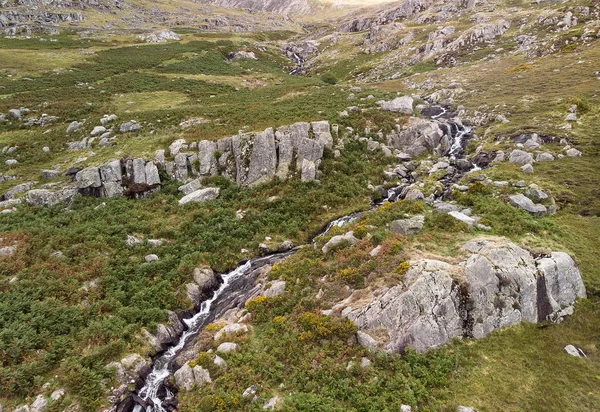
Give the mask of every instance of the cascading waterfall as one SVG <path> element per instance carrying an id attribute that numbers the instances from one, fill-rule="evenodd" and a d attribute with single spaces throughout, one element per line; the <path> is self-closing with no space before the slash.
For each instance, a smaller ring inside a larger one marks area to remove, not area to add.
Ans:
<path id="1" fill-rule="evenodd" d="M 162 404 L 174 398 L 174 394 L 167 389 L 165 399 L 159 398 L 159 392 L 164 385 L 164 381 L 171 375 L 170 368 L 172 361 L 191 338 L 197 335 L 205 325 L 205 322 L 209 315 L 213 304 L 229 286 L 233 280 L 246 274 L 252 268 L 252 262 L 248 261 L 234 270 L 226 274 L 222 275 L 223 282 L 215 292 L 211 299 L 202 302 L 200 309 L 192 318 L 184 320 L 188 328 L 183 334 L 176 345 L 172 347 L 159 357 L 154 363 L 152 370 L 146 379 L 145 385 L 138 393 L 139 398 L 147 403 L 146 412 L 167 412 Z M 139 404 L 134 408 L 134 412 L 141 412 L 145 409 Z"/>
<path id="2" fill-rule="evenodd" d="M 155 360 L 151 371 L 146 378 L 144 385 L 137 393 L 132 395 L 136 403 L 133 408 L 133 412 L 166 412 L 172 409 L 175 403 L 175 395 L 167 387 L 165 382 L 171 376 L 173 363 L 176 357 L 191 340 L 200 333 L 210 319 L 215 315 L 213 306 L 224 298 L 225 292 L 233 292 L 233 284 L 252 272 L 253 268 L 260 267 L 267 262 L 271 263 L 281 260 L 290 255 L 293 251 L 272 254 L 266 257 L 255 258 L 246 262 L 230 272 L 222 275 L 223 282 L 210 299 L 203 302 L 198 312 L 192 317 L 183 321 L 189 327 L 182 335 L 177 343 Z M 471 127 L 465 127 L 459 122 L 448 121 L 442 124 L 452 144 L 447 155 L 454 159 L 462 156 L 466 142 L 472 131 Z M 408 185 L 400 185 L 400 186 L 389 189 L 386 196 L 372 206 L 372 210 L 387 202 L 394 202 L 403 198 L 408 189 Z M 335 227 L 341 227 L 359 218 L 365 212 L 355 212 L 332 221 L 316 236 L 325 234 Z M 448 113 L 447 109 L 442 108 L 436 118 Z"/>

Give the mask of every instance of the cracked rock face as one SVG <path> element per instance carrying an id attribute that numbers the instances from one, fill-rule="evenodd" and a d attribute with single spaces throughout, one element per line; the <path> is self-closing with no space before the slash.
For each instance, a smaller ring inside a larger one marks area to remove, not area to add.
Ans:
<path id="1" fill-rule="evenodd" d="M 560 321 L 563 317 L 572 313 L 574 300 L 587 295 L 576 263 L 566 253 L 554 252 L 549 256 L 536 259 L 530 252 L 510 242 L 496 239 L 492 240 L 473 240 L 463 245 L 462 249 L 468 256 L 457 264 L 427 259 L 413 262 L 402 283 L 387 290 L 381 290 L 377 297 L 361 307 L 344 307 L 341 315 L 353 320 L 363 335 L 373 331 L 386 330 L 390 340 L 383 344 L 385 350 L 400 352 L 409 346 L 420 352 L 443 345 L 457 337 L 483 338 L 496 329 L 521 322 Z M 374 343 L 369 339 L 371 348 Z"/>

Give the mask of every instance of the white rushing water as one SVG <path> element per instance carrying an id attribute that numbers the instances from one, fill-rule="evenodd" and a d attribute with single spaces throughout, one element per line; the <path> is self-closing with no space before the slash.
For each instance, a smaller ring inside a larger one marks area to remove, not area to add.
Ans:
<path id="1" fill-rule="evenodd" d="M 146 379 L 144 387 L 138 392 L 138 396 L 149 404 L 148 405 L 145 412 L 167 412 L 163 406 L 163 402 L 173 399 L 174 395 L 167 389 L 167 395 L 164 399 L 160 399 L 158 393 L 164 384 L 164 382 L 171 374 L 170 367 L 171 362 L 186 344 L 190 338 L 195 336 L 201 329 L 204 325 L 204 321 L 210 314 L 212 305 L 228 288 L 232 281 L 248 272 L 251 268 L 251 261 L 249 261 L 230 272 L 222 275 L 223 282 L 215 293 L 211 299 L 202 302 L 199 312 L 192 317 L 184 321 L 188 327 L 179 340 L 177 344 L 164 353 L 155 361 L 152 369 Z M 142 412 L 144 408 L 140 405 L 136 405 L 133 412 Z"/>

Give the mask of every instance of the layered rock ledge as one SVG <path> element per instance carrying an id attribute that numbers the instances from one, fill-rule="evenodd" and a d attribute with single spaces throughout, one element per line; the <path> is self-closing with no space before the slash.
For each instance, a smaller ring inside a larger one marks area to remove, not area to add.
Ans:
<path id="1" fill-rule="evenodd" d="M 567 253 L 552 251 L 549 255 L 536 257 L 528 251 L 508 241 L 496 239 L 481 239 L 468 242 L 461 248 L 468 256 L 454 265 L 439 260 L 425 259 L 413 262 L 402 283 L 388 289 L 373 291 L 370 299 L 360 299 L 356 305 L 352 296 L 333 308 L 340 310 L 342 315 L 355 322 L 359 330 L 359 343 L 374 349 L 401 352 L 409 346 L 420 352 L 443 345 L 456 337 L 482 338 L 498 328 L 524 322 L 561 321 L 564 317 L 573 313 L 575 299 L 587 296 L 577 265 Z"/>

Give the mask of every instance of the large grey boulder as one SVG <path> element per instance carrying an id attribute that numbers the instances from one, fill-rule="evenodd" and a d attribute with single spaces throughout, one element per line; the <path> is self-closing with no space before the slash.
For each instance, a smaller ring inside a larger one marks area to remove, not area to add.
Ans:
<path id="1" fill-rule="evenodd" d="M 80 171 L 76 174 L 77 187 L 80 189 L 95 188 L 99 188 L 102 184 L 98 167 L 90 167 L 84 169 Z"/>
<path id="2" fill-rule="evenodd" d="M 186 391 L 190 391 L 193 387 L 195 383 L 194 372 L 192 368 L 187 363 L 184 365 L 173 374 L 175 381 L 176 386 L 180 389 Z"/>
<path id="3" fill-rule="evenodd" d="M 48 403 L 46 399 L 43 395 L 38 395 L 35 399 L 33 403 L 31 404 L 30 411 L 33 412 L 45 412 L 48 406 Z"/>
<path id="4" fill-rule="evenodd" d="M 101 192 L 102 197 L 109 198 L 121 196 L 123 193 L 123 187 L 120 182 L 112 181 L 106 181 L 108 182 L 103 182 L 102 187 L 102 194 Z"/>
<path id="5" fill-rule="evenodd" d="M 112 160 L 102 165 L 99 169 L 100 175 L 102 182 L 122 182 L 122 169 L 120 160 Z"/>
<path id="6" fill-rule="evenodd" d="M 381 108 L 386 111 L 390 111 L 399 113 L 404 114 L 413 114 L 413 103 L 414 101 L 412 97 L 408 96 L 404 96 L 393 99 L 392 101 L 387 101 L 381 102 Z"/>
<path id="7" fill-rule="evenodd" d="M 540 204 L 536 204 L 530 199 L 526 196 L 522 194 L 517 194 L 509 197 L 509 203 L 513 206 L 524 210 L 536 216 L 545 216 L 547 213 L 547 209 L 544 205 Z"/>
<path id="8" fill-rule="evenodd" d="M 46 189 L 36 189 L 28 191 L 25 196 L 26 202 L 34 206 L 53 206 L 62 203 L 70 205 L 78 193 L 77 189 L 73 188 L 66 188 L 61 190 L 53 191 Z"/>
<path id="9" fill-rule="evenodd" d="M 147 162 L 145 166 L 145 175 L 146 183 L 149 185 L 157 185 L 161 183 L 160 178 L 159 172 L 157 166 L 152 162 Z"/>
<path id="10" fill-rule="evenodd" d="M 311 126 L 315 139 L 322 145 L 330 149 L 333 147 L 333 138 L 330 129 L 330 125 L 328 121 L 319 121 L 317 122 L 312 122 Z"/>
<path id="11" fill-rule="evenodd" d="M 344 243 L 348 243 L 352 245 L 357 244 L 358 240 L 353 234 L 353 230 L 342 235 L 337 235 L 332 237 L 322 248 L 322 253 L 326 254 L 330 250 Z"/>
<path id="12" fill-rule="evenodd" d="M 193 277 L 195 282 L 199 288 L 201 292 L 207 292 L 217 287 L 219 283 L 218 279 L 214 272 L 209 266 L 203 266 L 194 268 L 193 273 Z"/>
<path id="13" fill-rule="evenodd" d="M 131 183 L 146 184 L 146 161 L 141 158 L 136 158 L 132 160 L 131 167 L 132 167 L 131 172 Z"/>
<path id="14" fill-rule="evenodd" d="M 270 297 L 278 296 L 283 294 L 285 290 L 286 284 L 286 282 L 281 280 L 277 280 L 277 281 L 272 282 L 270 288 L 269 288 L 263 292 L 263 296 Z"/>
<path id="15" fill-rule="evenodd" d="M 175 168 L 174 175 L 175 179 L 184 182 L 188 179 L 188 168 L 187 155 L 183 153 L 178 153 L 174 158 Z"/>
<path id="16" fill-rule="evenodd" d="M 316 166 L 315 162 L 311 161 L 307 159 L 304 159 L 302 163 L 301 174 L 301 181 L 303 182 L 307 182 L 312 181 L 316 179 L 317 166 Z"/>
<path id="17" fill-rule="evenodd" d="M 199 178 L 179 187 L 177 189 L 185 195 L 188 195 L 202 188 L 203 186 L 202 182 L 202 178 Z"/>
<path id="18" fill-rule="evenodd" d="M 119 129 L 121 134 L 122 133 L 128 133 L 137 131 L 141 129 L 141 127 L 138 123 L 133 120 L 130 120 L 132 121 L 122 123 Z"/>
<path id="19" fill-rule="evenodd" d="M 16 195 L 20 193 L 24 192 L 28 190 L 33 186 L 34 182 L 27 182 L 25 183 L 19 184 L 15 186 L 10 189 L 3 195 L 3 199 L 5 200 L 9 200 L 13 198 Z"/>
<path id="20" fill-rule="evenodd" d="M 538 269 L 544 280 L 544 285 L 547 295 L 547 300 L 540 310 L 545 311 L 541 315 L 555 319 L 564 315 L 568 315 L 572 313 L 572 302 L 579 297 L 586 297 L 585 287 L 579 272 L 573 260 L 568 254 L 561 252 L 552 252 L 550 257 L 541 258 L 537 263 Z"/>
<path id="21" fill-rule="evenodd" d="M 184 205 L 191 202 L 204 202 L 216 199 L 219 195 L 220 191 L 220 188 L 210 187 L 195 191 L 185 196 L 179 200 L 179 205 Z"/>
<path id="22" fill-rule="evenodd" d="M 521 150 L 515 149 L 510 153 L 509 160 L 511 163 L 519 165 L 524 165 L 533 163 L 533 155 L 530 153 Z"/>
<path id="23" fill-rule="evenodd" d="M 204 176 L 213 176 L 217 174 L 218 170 L 218 165 L 217 160 L 215 156 L 215 152 L 217 151 L 217 143 L 206 140 L 202 140 L 198 144 L 199 175 Z"/>
<path id="24" fill-rule="evenodd" d="M 391 225 L 390 230 L 394 233 L 405 235 L 413 234 L 417 233 L 421 231 L 423 227 L 425 219 L 423 215 L 419 215 L 405 219 L 401 219 L 393 221 Z"/>
<path id="25" fill-rule="evenodd" d="M 270 128 L 261 133 L 258 133 L 254 139 L 252 154 L 250 161 L 246 182 L 247 186 L 252 186 L 270 181 L 275 176 L 277 163 L 275 140 L 273 129 Z"/>
<path id="26" fill-rule="evenodd" d="M 365 331 L 387 329 L 388 339 L 377 343 L 387 350 L 398 352 L 409 346 L 420 352 L 445 344 L 456 337 L 483 338 L 496 329 L 522 322 L 559 321 L 572 312 L 575 299 L 586 296 L 580 274 L 573 260 L 566 254 L 554 251 L 550 257 L 535 259 L 531 253 L 509 241 L 496 238 L 492 240 L 484 239 L 467 242 L 461 248 L 467 256 L 455 264 L 435 260 L 425 259 L 413 262 L 400 284 L 371 295 L 371 299 L 364 299 L 364 290 L 358 303 L 350 297 L 338 305 L 343 315 L 354 322 L 362 333 L 361 337 L 370 347 L 377 346 L 364 336 Z"/>

